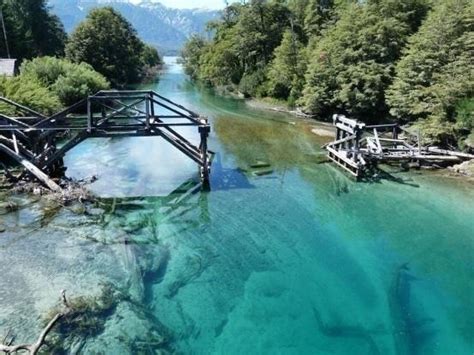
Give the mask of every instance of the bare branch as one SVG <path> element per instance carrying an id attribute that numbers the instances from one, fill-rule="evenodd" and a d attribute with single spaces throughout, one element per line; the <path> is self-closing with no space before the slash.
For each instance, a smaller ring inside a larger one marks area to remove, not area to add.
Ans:
<path id="1" fill-rule="evenodd" d="M 67 314 L 71 310 L 67 301 L 66 295 L 66 291 L 62 289 L 61 294 L 61 298 L 62 302 L 66 309 L 62 312 L 56 314 L 46 326 L 43 330 L 35 343 L 31 344 L 10 345 L 14 341 L 6 342 L 10 332 L 9 330 L 3 341 L 6 344 L 0 344 L 0 352 L 5 352 L 3 353 L 10 354 L 15 353 L 22 350 L 27 351 L 31 355 L 36 355 L 41 347 L 44 345 L 45 339 L 46 337 L 58 321 L 60 319 Z"/>

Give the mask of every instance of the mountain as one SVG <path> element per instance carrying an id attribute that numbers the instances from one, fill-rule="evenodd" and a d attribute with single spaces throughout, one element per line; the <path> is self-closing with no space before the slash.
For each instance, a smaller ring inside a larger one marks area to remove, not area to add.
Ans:
<path id="1" fill-rule="evenodd" d="M 158 48 L 161 54 L 166 55 L 172 55 L 178 53 L 188 38 L 193 34 L 198 33 L 206 36 L 206 22 L 217 19 L 221 16 L 219 11 L 202 9 L 177 9 L 169 8 L 153 0 L 144 0 L 138 3 L 133 3 L 129 0 L 50 0 L 49 3 L 52 12 L 56 14 L 62 21 L 68 33 L 72 32 L 79 22 L 83 20 L 91 8 L 102 6 L 112 6 L 122 14 L 134 26 L 142 40 Z"/>

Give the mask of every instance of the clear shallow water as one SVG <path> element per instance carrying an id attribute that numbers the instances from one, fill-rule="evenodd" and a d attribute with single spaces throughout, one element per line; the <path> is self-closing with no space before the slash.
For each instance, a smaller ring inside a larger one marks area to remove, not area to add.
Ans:
<path id="1" fill-rule="evenodd" d="M 213 127 L 210 146 L 217 153 L 212 170 L 212 193 L 201 193 L 196 187 L 197 167 L 156 139 L 91 140 L 80 145 L 66 157 L 69 175 L 80 178 L 96 174 L 100 177 L 90 188 L 104 199 L 85 215 L 75 206 L 60 209 L 43 200 L 35 202 L 22 196 L 14 198 L 23 208 L 0 217 L 6 231 L 0 234 L 0 334 L 10 326 L 33 338 L 38 332 L 41 315 L 55 303 L 61 288 L 73 295 L 96 294 L 104 282 L 111 282 L 125 295 L 112 314 L 107 314 L 104 332 L 75 347 L 85 353 L 153 353 L 158 347 L 171 352 L 201 354 L 469 354 L 474 350 L 474 287 L 473 283 L 474 185 L 425 173 L 394 173 L 395 179 L 370 184 L 354 182 L 330 164 L 319 164 L 322 140 L 310 132 L 312 125 L 281 114 L 249 110 L 243 102 L 214 96 L 191 85 L 176 64 L 171 64 L 158 85 L 149 85 L 164 95 L 209 117 Z M 262 160 L 272 167 L 259 177 L 250 166 Z"/>

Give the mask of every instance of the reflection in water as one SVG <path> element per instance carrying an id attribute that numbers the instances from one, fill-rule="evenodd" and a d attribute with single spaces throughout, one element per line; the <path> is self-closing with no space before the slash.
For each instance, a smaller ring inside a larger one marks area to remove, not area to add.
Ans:
<path id="1" fill-rule="evenodd" d="M 114 354 L 168 352 L 207 354 L 466 354 L 473 351 L 474 299 L 472 264 L 474 216 L 472 184 L 416 173 L 393 173 L 394 180 L 381 180 L 376 183 L 356 183 L 330 164 L 321 163 L 323 141 L 311 133 L 312 124 L 280 114 L 251 110 L 242 101 L 218 97 L 189 83 L 174 63 L 155 89 L 166 96 L 210 117 L 213 129 L 209 147 L 217 152 L 212 169 L 211 193 L 200 192 L 195 164 L 153 139 L 89 140 L 67 155 L 68 174 L 75 177 L 100 176 L 91 188 L 103 197 L 93 206 L 74 205 L 66 208 L 26 197 L 11 197 L 19 207 L 13 212 L 0 210 L 0 224 L 6 231 L 0 234 L 0 272 L 2 284 L 16 287 L 0 287 L 0 335 L 10 326 L 27 337 L 37 335 L 41 315 L 54 305 L 59 290 L 66 288 L 71 295 L 96 295 L 104 284 L 112 284 L 119 304 L 105 319 L 104 330 L 80 344 L 83 353 L 109 352 Z"/>

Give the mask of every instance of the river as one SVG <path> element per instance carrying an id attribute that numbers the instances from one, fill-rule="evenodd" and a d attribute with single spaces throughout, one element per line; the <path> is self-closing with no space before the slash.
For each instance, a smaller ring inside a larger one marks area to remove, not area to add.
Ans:
<path id="1" fill-rule="evenodd" d="M 69 337 L 67 341 L 73 352 L 119 354 L 138 353 L 233 354 L 472 354 L 474 347 L 474 184 L 436 173 L 393 171 L 389 178 L 370 183 L 356 183 L 331 164 L 321 162 L 321 144 L 326 140 L 311 133 L 314 124 L 285 114 L 251 109 L 242 100 L 220 97 L 189 82 L 175 58 L 166 58 L 166 70 L 158 83 L 143 86 L 209 117 L 212 128 L 209 145 L 216 153 L 211 172 L 211 192 L 200 192 L 196 165 L 158 138 L 98 139 L 84 142 L 66 155 L 67 174 L 73 178 L 99 177 L 89 188 L 101 197 L 95 206 L 84 208 L 77 204 L 62 208 L 49 201 L 29 196 L 6 196 L 20 207 L 15 211 L 0 211 L 0 321 L 0 336 L 12 328 L 19 342 L 37 337 L 49 309 L 58 303 L 60 290 L 66 289 L 69 297 L 96 296 L 99 303 L 108 296 L 114 300 L 95 314 L 95 328 L 83 337 Z M 181 132 L 193 138 L 192 131 Z"/>

